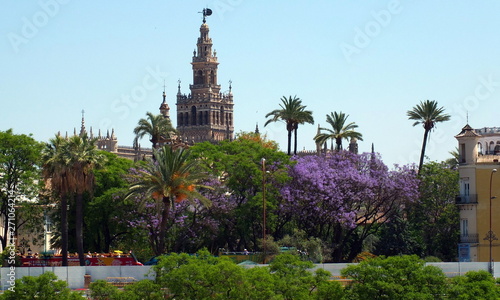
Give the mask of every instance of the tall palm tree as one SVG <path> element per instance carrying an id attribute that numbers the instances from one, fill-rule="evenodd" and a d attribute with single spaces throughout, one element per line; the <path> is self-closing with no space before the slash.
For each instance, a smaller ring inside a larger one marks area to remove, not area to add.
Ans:
<path id="1" fill-rule="evenodd" d="M 189 159 L 189 150 L 181 148 L 174 150 L 168 146 L 163 146 L 160 150 L 153 149 L 156 157 L 156 162 L 150 160 L 138 174 L 132 176 L 133 183 L 129 186 L 129 191 L 126 197 L 128 198 L 132 196 L 144 197 L 143 201 L 154 199 L 160 215 L 160 224 L 159 233 L 157 241 L 152 241 L 153 249 L 156 255 L 162 254 L 166 249 L 166 235 L 169 213 L 175 202 L 186 200 L 192 201 L 196 199 L 200 200 L 202 204 L 209 205 L 210 201 L 199 193 L 196 188 L 205 186 L 199 184 L 201 180 L 205 177 L 205 174 L 197 170 L 198 161 Z"/>
<path id="2" fill-rule="evenodd" d="M 145 119 L 140 119 L 137 126 L 134 129 L 134 134 L 136 135 L 135 142 L 140 139 L 146 135 L 148 135 L 152 144 L 153 149 L 156 149 L 161 142 L 171 137 L 171 133 L 175 133 L 175 129 L 172 126 L 170 119 L 166 118 L 162 114 L 155 115 L 150 112 L 146 112 L 147 118 Z"/>
<path id="3" fill-rule="evenodd" d="M 325 143 L 328 139 L 335 140 L 336 145 L 335 149 L 338 151 L 343 149 L 342 144 L 343 139 L 355 138 L 362 141 L 362 134 L 354 130 L 359 126 L 353 122 L 346 124 L 348 116 L 344 113 L 331 112 L 330 115 L 326 114 L 326 122 L 331 125 L 332 129 L 320 127 L 320 131 L 314 138 L 315 142 L 321 145 Z M 321 132 L 322 131 L 327 131 L 325 132 Z"/>
<path id="4" fill-rule="evenodd" d="M 424 135 L 420 158 L 418 171 L 420 175 L 421 168 L 422 169 L 426 146 L 429 136 L 430 131 L 435 127 L 436 123 L 447 121 L 450 119 L 450 115 L 444 113 L 444 107 L 437 108 L 437 101 L 426 100 L 421 102 L 410 110 L 406 112 L 409 120 L 414 120 L 413 126 L 420 124 L 422 124 L 424 128 Z"/>
<path id="5" fill-rule="evenodd" d="M 300 98 L 289 96 L 289 99 L 284 96 L 281 99 L 280 109 L 273 110 L 264 117 L 272 117 L 266 121 L 265 126 L 272 122 L 283 121 L 286 123 L 286 128 L 288 132 L 288 138 L 287 151 L 288 155 L 291 155 L 291 148 L 292 132 L 295 131 L 294 146 L 294 155 L 297 151 L 297 133 L 298 125 L 301 124 L 308 123 L 313 124 L 314 122 L 311 111 L 305 110 L 306 106 L 302 105 L 302 101 Z"/>
<path id="6" fill-rule="evenodd" d="M 89 140 L 86 135 L 81 136 L 73 136 L 68 139 L 57 136 L 53 139 L 47 145 L 43 155 L 43 161 L 44 177 L 50 180 L 52 189 L 60 196 L 61 202 L 61 244 L 63 265 L 67 265 L 67 254 L 68 236 L 67 213 L 68 199 L 75 195 L 75 228 L 77 249 L 81 266 L 85 266 L 83 243 L 83 197 L 84 193 L 92 191 L 94 182 L 93 169 L 102 163 L 104 159 L 95 145 L 95 140 Z"/>
<path id="7" fill-rule="evenodd" d="M 68 162 L 68 158 L 65 147 L 67 141 L 59 135 L 56 135 L 46 146 L 42 154 L 43 166 L 43 174 L 46 182 L 50 182 L 50 186 L 53 192 L 57 194 L 60 198 L 61 212 L 61 242 L 62 262 L 62 266 L 68 266 L 68 234 L 67 211 L 68 199 L 71 194 L 71 174 Z"/>
<path id="8" fill-rule="evenodd" d="M 85 265 L 85 261 L 83 239 L 83 197 L 85 193 L 90 193 L 93 191 L 94 183 L 94 178 L 93 169 L 102 165 L 105 159 L 104 155 L 100 153 L 95 144 L 96 139 L 88 139 L 86 135 L 81 136 L 74 136 L 69 138 L 68 143 L 69 166 L 74 179 L 75 209 L 75 223 L 76 245 L 81 267 Z"/>

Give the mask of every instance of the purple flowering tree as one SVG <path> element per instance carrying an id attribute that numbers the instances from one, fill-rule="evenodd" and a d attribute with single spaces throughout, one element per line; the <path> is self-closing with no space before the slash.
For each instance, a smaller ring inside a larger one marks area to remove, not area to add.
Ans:
<path id="1" fill-rule="evenodd" d="M 398 167 L 394 170 L 389 170 L 383 163 L 377 155 L 367 153 L 358 155 L 345 151 L 340 151 L 325 155 L 312 155 L 297 158 L 297 163 L 289 169 L 289 174 L 292 180 L 282 188 L 281 193 L 284 199 L 279 208 L 279 214 L 284 218 L 292 219 L 296 223 L 298 228 L 307 232 L 309 236 L 319 237 L 331 245 L 332 255 L 333 260 L 337 262 L 346 261 L 352 261 L 362 250 L 363 243 L 369 235 L 376 233 L 381 224 L 388 221 L 405 207 L 407 203 L 415 201 L 418 197 L 418 181 L 415 170 L 408 167 Z"/>

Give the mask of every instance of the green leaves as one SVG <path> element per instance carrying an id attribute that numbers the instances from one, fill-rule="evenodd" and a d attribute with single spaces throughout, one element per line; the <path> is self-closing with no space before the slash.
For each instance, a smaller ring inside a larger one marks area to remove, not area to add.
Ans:
<path id="1" fill-rule="evenodd" d="M 346 291 L 349 296 L 348 299 L 426 299 L 432 300 L 439 299 L 446 299 L 446 293 L 448 287 L 444 273 L 439 268 L 432 266 L 425 266 L 424 262 L 414 255 L 410 256 L 379 257 L 365 261 L 357 265 L 350 265 L 340 273 L 344 276 L 353 279 L 352 283 L 348 286 Z"/>

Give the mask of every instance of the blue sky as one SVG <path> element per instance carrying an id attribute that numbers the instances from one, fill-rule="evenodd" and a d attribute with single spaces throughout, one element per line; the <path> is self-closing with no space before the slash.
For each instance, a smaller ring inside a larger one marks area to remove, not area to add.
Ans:
<path id="1" fill-rule="evenodd" d="M 405 112 L 423 100 L 436 100 L 452 117 L 451 121 L 436 126 L 427 151 L 430 160 L 440 161 L 446 159 L 457 144 L 454 137 L 466 123 L 467 111 L 470 125 L 476 128 L 498 126 L 498 99 L 500 95 L 500 34 L 499 1 L 263 1 L 259 0 L 159 1 L 96 1 L 42 0 L 37 1 L 8 1 L 0 12 L 0 130 L 11 128 L 17 133 L 32 133 L 37 140 L 46 141 L 58 131 L 72 133 L 74 127 L 80 128 L 81 110 L 85 110 L 86 127 L 95 131 L 114 128 L 120 145 L 132 145 L 134 126 L 149 111 L 157 114 L 165 79 L 167 98 L 175 125 L 175 96 L 180 78 L 182 93 L 189 93 L 188 86 L 192 82 L 191 61 L 202 19 L 198 12 L 208 5 L 214 12 L 207 20 L 219 61 L 219 83 L 225 92 L 231 79 L 235 103 L 235 131 L 253 131 L 257 122 L 261 130 L 286 150 L 286 131 L 283 123 L 271 124 L 264 128 L 265 114 L 277 108 L 282 96 L 297 95 L 313 114 L 316 123 L 299 127 L 299 149 L 315 150 L 313 139 L 318 125 L 325 126 L 326 113 L 343 110 L 358 126 L 365 140 L 359 143 L 360 152 L 370 151 L 372 142 L 387 165 L 418 162 L 424 130 L 407 119 Z M 149 146 L 149 141 L 143 140 L 142 145 Z"/>

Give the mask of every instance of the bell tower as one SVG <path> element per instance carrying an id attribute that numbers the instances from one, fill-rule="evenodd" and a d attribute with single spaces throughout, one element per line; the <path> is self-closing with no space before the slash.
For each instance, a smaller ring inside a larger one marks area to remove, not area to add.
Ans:
<path id="1" fill-rule="evenodd" d="M 191 92 L 187 95 L 181 93 L 180 81 L 179 81 L 177 97 L 177 129 L 183 141 L 190 143 L 194 143 L 207 141 L 214 142 L 225 140 L 227 139 L 232 140 L 234 131 L 233 114 L 233 99 L 231 81 L 229 83 L 229 90 L 226 94 L 221 92 L 221 85 L 218 84 L 218 63 L 216 50 L 212 50 L 212 40 L 209 36 L 209 28 L 206 22 L 206 16 L 211 15 L 212 11 L 209 9 L 203 9 L 203 22 L 200 28 L 200 35 L 197 41 L 197 47 L 194 51 L 191 64 L 193 73 L 193 83 L 189 87 Z"/>

